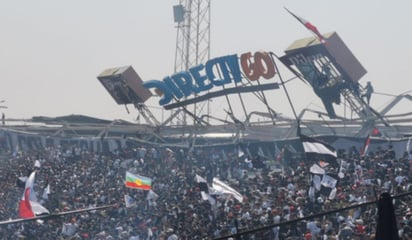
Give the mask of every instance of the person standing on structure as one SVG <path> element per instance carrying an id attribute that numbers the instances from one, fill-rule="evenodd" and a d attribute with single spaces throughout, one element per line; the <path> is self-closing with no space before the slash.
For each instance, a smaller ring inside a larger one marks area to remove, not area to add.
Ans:
<path id="1" fill-rule="evenodd" d="M 366 91 L 364 92 L 366 93 L 362 94 L 362 98 L 364 98 L 365 96 L 368 105 L 370 104 L 370 100 L 371 96 L 374 91 L 373 87 L 372 86 L 370 81 L 368 81 L 367 84 L 364 89 Z"/>

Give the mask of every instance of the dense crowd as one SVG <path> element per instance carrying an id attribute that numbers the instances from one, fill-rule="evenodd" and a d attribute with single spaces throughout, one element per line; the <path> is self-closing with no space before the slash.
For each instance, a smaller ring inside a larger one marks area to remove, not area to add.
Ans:
<path id="1" fill-rule="evenodd" d="M 24 190 L 16 184 L 19 177 L 28 175 L 33 170 L 36 159 L 41 165 L 36 167 L 35 189 L 42 204 L 51 212 L 60 212 L 110 204 L 117 204 L 114 208 L 98 211 L 91 211 L 52 219 L 0 226 L 0 239 L 113 239 L 144 240 L 211 239 L 299 218 L 360 203 L 376 200 L 380 193 L 387 192 L 394 195 L 411 191 L 411 168 L 407 153 L 398 157 L 391 147 L 380 149 L 363 157 L 354 149 L 340 150 L 337 163 L 321 164 L 328 172 L 340 170 L 344 175 L 338 182 L 334 198 L 317 193 L 311 196 L 307 192 L 312 183 L 309 168 L 316 162 L 301 158 L 287 159 L 281 154 L 267 162 L 264 156 L 239 156 L 238 146 L 194 150 L 141 145 L 105 153 L 94 153 L 76 146 L 57 146 L 44 149 L 9 153 L 0 159 L 0 215 L 3 220 L 18 218 L 18 203 Z M 376 230 L 377 211 L 375 206 L 353 209 L 244 235 L 242 239 L 322 239 L 371 239 Z M 201 195 L 201 187 L 196 180 L 196 175 L 204 177 L 211 187 L 212 178 L 216 177 L 238 191 L 243 197 L 242 203 L 229 194 L 211 194 L 212 200 L 204 200 Z M 395 201 L 399 233 L 403 239 L 412 239 L 411 197 L 406 196 Z M 152 191 L 125 188 L 125 171 L 152 178 Z M 49 183 L 50 193 L 42 196 L 43 190 Z"/>

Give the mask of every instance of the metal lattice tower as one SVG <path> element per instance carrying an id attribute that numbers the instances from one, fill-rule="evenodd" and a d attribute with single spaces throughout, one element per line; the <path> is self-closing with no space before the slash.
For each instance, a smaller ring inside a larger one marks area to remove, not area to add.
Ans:
<path id="1" fill-rule="evenodd" d="M 175 21 L 177 24 L 177 30 L 176 47 L 174 72 L 176 73 L 182 71 L 188 70 L 189 68 L 205 62 L 209 60 L 210 54 L 210 0 L 179 0 L 179 5 L 174 6 Z M 193 112 L 195 116 L 199 115 L 203 110 L 206 104 L 193 105 Z M 178 117 L 185 126 L 186 123 L 186 114 L 183 113 Z M 208 111 L 210 105 L 208 105 L 206 110 Z"/>

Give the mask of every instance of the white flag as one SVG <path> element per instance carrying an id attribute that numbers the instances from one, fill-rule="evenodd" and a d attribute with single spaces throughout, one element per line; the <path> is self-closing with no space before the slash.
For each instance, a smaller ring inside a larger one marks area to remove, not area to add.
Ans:
<path id="1" fill-rule="evenodd" d="M 323 175 L 325 174 L 325 170 L 318 165 L 317 164 L 313 164 L 310 168 L 310 173 L 315 174 Z"/>
<path id="2" fill-rule="evenodd" d="M 48 199 L 48 195 L 50 194 L 50 184 L 48 184 L 44 190 L 42 196 L 43 199 L 46 200 Z"/>
<path id="3" fill-rule="evenodd" d="M 136 203 L 132 197 L 131 197 L 127 194 L 124 195 L 125 204 L 126 208 L 128 208 L 132 207 L 136 205 Z"/>
<path id="4" fill-rule="evenodd" d="M 211 198 L 210 194 L 206 193 L 203 191 L 202 190 L 201 195 L 202 199 L 205 201 L 209 201 L 209 202 L 211 205 L 215 205 L 216 204 L 216 200 L 212 197 Z"/>
<path id="5" fill-rule="evenodd" d="M 154 190 L 149 190 L 149 191 L 146 198 L 147 200 L 151 200 L 156 201 L 159 197 L 160 196 L 153 191 Z"/>
<path id="6" fill-rule="evenodd" d="M 321 186 L 321 179 L 319 175 L 315 175 L 312 180 L 314 189 L 318 191 L 320 190 Z"/>
<path id="7" fill-rule="evenodd" d="M 72 236 L 76 233 L 77 229 L 77 226 L 75 224 L 69 223 L 63 223 L 62 230 L 62 235 L 68 236 Z"/>
<path id="8" fill-rule="evenodd" d="M 242 149 L 238 148 L 238 157 L 240 158 L 244 156 L 245 154 Z"/>
<path id="9" fill-rule="evenodd" d="M 228 185 L 216 178 L 213 178 L 213 181 L 212 186 L 216 191 L 232 195 L 232 196 L 240 202 L 244 201 L 243 200 L 243 196 L 238 192 L 232 188 Z"/>
<path id="10" fill-rule="evenodd" d="M 265 156 L 263 149 L 259 146 L 258 150 L 258 154 L 257 152 L 258 156 L 262 157 L 266 157 Z"/>
<path id="11" fill-rule="evenodd" d="M 37 168 L 41 168 L 41 164 L 39 160 L 35 160 L 35 162 L 34 167 Z"/>
<path id="12" fill-rule="evenodd" d="M 197 174 L 195 176 L 195 182 L 199 183 L 203 183 L 201 182 L 206 183 L 207 183 L 206 179 L 205 179 Z"/>
<path id="13" fill-rule="evenodd" d="M 325 174 L 325 176 L 324 174 L 321 181 L 321 185 L 325 186 L 323 187 L 331 188 L 331 189 L 335 188 L 337 183 L 337 179 L 334 178 L 330 176 Z"/>

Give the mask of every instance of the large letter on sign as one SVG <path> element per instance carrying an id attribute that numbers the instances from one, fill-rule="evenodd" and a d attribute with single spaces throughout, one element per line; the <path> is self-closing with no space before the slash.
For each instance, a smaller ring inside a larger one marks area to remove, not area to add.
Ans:
<path id="1" fill-rule="evenodd" d="M 205 67 L 206 73 L 209 79 L 213 84 L 215 86 L 221 86 L 227 84 L 231 82 L 230 74 L 226 64 L 227 64 L 228 59 L 231 59 L 227 56 L 225 57 L 221 57 L 209 60 L 207 62 Z M 220 78 L 216 77 L 214 71 L 214 67 L 215 69 L 219 75 L 222 75 L 222 78 Z"/>
<path id="2" fill-rule="evenodd" d="M 266 79 L 269 79 L 275 76 L 275 70 L 274 65 L 271 59 L 267 53 L 268 52 L 256 52 L 254 56 L 255 66 L 258 67 L 259 67 L 259 71 L 261 76 Z"/>
<path id="3" fill-rule="evenodd" d="M 173 75 L 172 77 L 171 77 L 176 84 L 187 98 L 192 92 L 192 78 L 189 72 L 185 71 Z"/>
<path id="4" fill-rule="evenodd" d="M 204 67 L 205 68 L 203 64 L 200 64 L 200 65 L 193 67 L 190 69 L 189 70 L 192 75 L 194 79 L 197 84 L 193 86 L 193 90 L 195 93 L 199 93 L 199 92 L 208 90 L 212 88 L 213 86 L 211 82 L 205 83 L 208 79 L 207 75 L 206 74 L 202 74 L 201 71 L 204 71 Z"/>
<path id="5" fill-rule="evenodd" d="M 242 68 L 244 73 L 248 79 L 254 81 L 258 79 L 259 77 L 259 73 L 258 73 L 256 68 L 250 59 L 252 56 L 251 52 L 247 52 L 247 53 L 242 54 L 240 59 Z"/>
<path id="6" fill-rule="evenodd" d="M 163 97 L 159 100 L 159 104 L 162 105 L 169 103 L 172 100 L 173 94 L 170 90 L 169 88 L 164 82 L 156 80 L 151 80 L 143 83 L 143 86 L 148 89 L 153 88 L 154 88 L 156 89 L 156 93 L 160 96 L 159 91 L 161 92 Z"/>
<path id="7" fill-rule="evenodd" d="M 253 55 L 249 52 L 241 55 L 241 60 L 240 58 L 242 68 L 245 74 L 249 80 L 253 81 L 257 80 L 261 77 L 264 77 L 265 79 L 269 79 L 273 77 L 275 75 L 275 71 L 273 63 L 269 56 L 266 52 L 257 52 L 254 54 L 253 61 L 253 63 L 251 59 Z"/>

